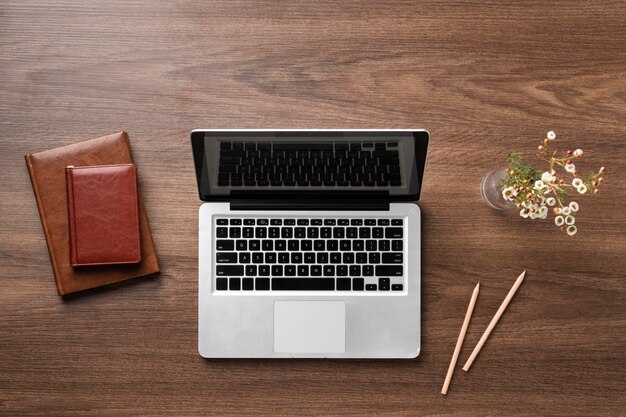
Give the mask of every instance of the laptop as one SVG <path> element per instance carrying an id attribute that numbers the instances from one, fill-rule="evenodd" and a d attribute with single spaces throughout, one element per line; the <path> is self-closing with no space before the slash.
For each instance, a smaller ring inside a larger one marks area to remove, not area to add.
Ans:
<path id="1" fill-rule="evenodd" d="M 199 195 L 202 202 L 199 211 L 199 250 L 198 351 L 204 358 L 415 358 L 420 351 L 420 210 L 417 204 L 422 184 L 429 134 L 424 130 L 256 130 L 193 130 L 191 138 Z"/>

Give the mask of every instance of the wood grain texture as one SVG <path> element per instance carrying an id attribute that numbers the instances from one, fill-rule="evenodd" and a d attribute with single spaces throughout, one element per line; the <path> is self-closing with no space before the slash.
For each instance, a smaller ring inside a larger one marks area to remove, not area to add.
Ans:
<path id="1" fill-rule="evenodd" d="M 0 416 L 265 415 L 550 415 L 613 416 L 626 410 L 626 321 L 625 242 L 626 162 L 626 4 L 622 1 L 374 1 L 370 2 L 116 1 L 12 1 L 0 5 Z M 423 212 L 423 348 L 419 359 L 406 361 L 202 360 L 197 353 L 197 197 L 188 132 L 193 128 L 361 128 L 424 127 L 433 134 L 421 204 Z M 65 300 L 56 296 L 51 268 L 23 155 L 122 130 L 129 131 L 143 194 L 163 272 L 156 279 L 141 279 Z M 496 213 L 481 203 L 477 187 L 486 172 L 500 165 L 509 150 L 530 150 L 548 129 L 557 131 L 559 145 L 583 147 L 587 168 L 608 167 L 605 191 L 597 198 L 582 198 L 578 235 L 572 239 L 556 232 L 552 223 L 526 221 L 513 212 Z M 464 362 L 519 272 L 528 268 L 527 278 L 468 374 L 456 371 L 448 396 L 439 393 L 471 289 L 480 280 L 481 294 L 459 359 Z"/>

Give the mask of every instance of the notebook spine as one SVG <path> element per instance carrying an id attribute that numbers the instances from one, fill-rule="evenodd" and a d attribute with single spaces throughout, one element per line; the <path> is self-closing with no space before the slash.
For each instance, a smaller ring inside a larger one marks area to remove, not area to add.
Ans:
<path id="1" fill-rule="evenodd" d="M 76 232 L 76 228 L 74 210 L 74 203 L 73 180 L 71 169 L 71 167 L 67 167 L 66 170 L 67 195 L 68 197 L 68 217 L 69 229 L 70 251 L 70 262 L 72 266 L 76 266 L 78 263 L 77 259 Z"/>
<path id="2" fill-rule="evenodd" d="M 25 155 L 25 159 L 29 174 L 39 213 L 46 240 L 48 250 L 50 257 L 56 284 L 58 294 L 61 296 L 65 294 L 60 277 L 60 272 L 59 272 L 56 259 L 54 255 L 53 245 L 41 201 L 32 159 L 30 154 Z"/>

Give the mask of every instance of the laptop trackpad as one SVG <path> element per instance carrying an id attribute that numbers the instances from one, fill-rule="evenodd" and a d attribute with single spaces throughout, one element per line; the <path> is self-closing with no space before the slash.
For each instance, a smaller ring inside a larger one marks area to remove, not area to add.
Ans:
<path id="1" fill-rule="evenodd" d="M 345 302 L 341 301 L 275 301 L 274 306 L 274 351 L 278 353 L 345 353 Z"/>

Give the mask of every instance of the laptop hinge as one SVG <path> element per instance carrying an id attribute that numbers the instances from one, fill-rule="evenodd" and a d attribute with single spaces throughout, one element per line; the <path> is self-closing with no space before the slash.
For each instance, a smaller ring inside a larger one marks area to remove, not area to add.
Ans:
<path id="1" fill-rule="evenodd" d="M 363 210 L 372 211 L 389 211 L 389 192 L 370 192 L 366 193 L 352 192 L 330 193 L 296 193 L 286 192 L 282 193 L 260 192 L 236 192 L 231 192 L 230 205 L 230 210 L 294 210 L 303 211 L 308 210 L 313 211 L 318 210 L 357 211 Z"/>

